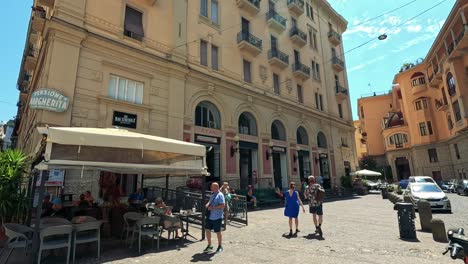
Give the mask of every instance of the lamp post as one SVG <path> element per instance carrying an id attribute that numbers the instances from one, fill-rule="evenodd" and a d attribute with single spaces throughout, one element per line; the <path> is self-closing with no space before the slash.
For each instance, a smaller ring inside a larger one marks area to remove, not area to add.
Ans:
<path id="1" fill-rule="evenodd" d="M 231 145 L 230 151 L 231 157 L 233 157 L 235 153 L 239 151 L 239 141 L 240 139 L 238 135 L 236 135 L 233 140 L 234 140 L 234 145 Z"/>

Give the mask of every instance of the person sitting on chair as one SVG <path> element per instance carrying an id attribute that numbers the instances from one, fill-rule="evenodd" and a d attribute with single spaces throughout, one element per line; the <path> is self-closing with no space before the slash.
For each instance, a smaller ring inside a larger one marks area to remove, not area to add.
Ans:
<path id="1" fill-rule="evenodd" d="M 253 192 L 253 190 L 252 186 L 249 185 L 248 190 L 246 197 L 248 203 L 252 202 L 254 207 L 257 207 L 257 198 L 255 196 Z"/>
<path id="2" fill-rule="evenodd" d="M 179 238 L 179 234 L 178 229 L 182 227 L 182 223 L 179 217 L 172 214 L 172 210 L 171 207 L 166 206 L 166 205 L 161 197 L 158 197 L 155 201 L 155 206 L 154 210 L 155 214 L 161 216 L 162 224 L 164 229 L 168 230 L 173 229 L 175 229 L 176 234 L 176 238 Z"/>

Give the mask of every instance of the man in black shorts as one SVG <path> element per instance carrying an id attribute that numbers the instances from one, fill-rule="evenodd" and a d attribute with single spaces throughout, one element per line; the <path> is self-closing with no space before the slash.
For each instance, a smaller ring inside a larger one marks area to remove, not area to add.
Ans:
<path id="1" fill-rule="evenodd" d="M 315 232 L 321 236 L 323 235 L 321 227 L 323 220 L 323 202 L 324 192 L 325 192 L 323 188 L 320 184 L 316 183 L 315 177 L 311 175 L 308 178 L 309 184 L 305 191 L 305 197 L 309 199 L 309 211 L 313 216 L 313 220 L 316 228 Z"/>

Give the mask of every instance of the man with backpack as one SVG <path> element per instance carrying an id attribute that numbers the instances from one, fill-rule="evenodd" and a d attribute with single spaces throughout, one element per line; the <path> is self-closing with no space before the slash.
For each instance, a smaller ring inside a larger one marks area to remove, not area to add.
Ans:
<path id="1" fill-rule="evenodd" d="M 325 192 L 322 186 L 316 182 L 315 177 L 312 175 L 308 177 L 309 184 L 305 191 L 305 197 L 309 199 L 309 211 L 313 216 L 313 220 L 316 228 L 315 232 L 322 236 L 323 236 L 321 227 L 323 220 L 323 201 L 325 197 Z"/>

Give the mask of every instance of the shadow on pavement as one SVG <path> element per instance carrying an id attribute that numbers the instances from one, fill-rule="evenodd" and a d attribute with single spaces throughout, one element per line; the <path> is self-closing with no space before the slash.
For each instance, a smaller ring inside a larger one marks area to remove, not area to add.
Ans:
<path id="1" fill-rule="evenodd" d="M 198 253 L 192 256 L 192 258 L 191 262 L 205 262 L 212 261 L 212 257 L 216 254 L 213 252 L 209 253 Z"/>
<path id="2" fill-rule="evenodd" d="M 317 240 L 322 241 L 326 239 L 322 237 L 315 233 L 311 233 L 313 234 L 310 234 L 306 236 L 303 237 L 309 240 Z"/>
<path id="3" fill-rule="evenodd" d="M 348 200 L 361 199 L 361 197 L 359 196 L 348 196 L 344 197 L 332 198 L 327 199 L 327 197 L 324 202 L 325 204 L 327 203 L 343 201 Z"/>
<path id="4" fill-rule="evenodd" d="M 418 243 L 422 242 L 420 240 L 416 238 L 417 239 L 408 239 L 400 238 L 400 240 L 407 242 Z"/>

